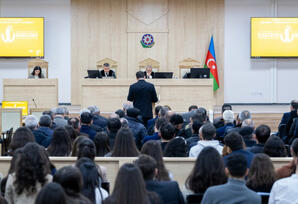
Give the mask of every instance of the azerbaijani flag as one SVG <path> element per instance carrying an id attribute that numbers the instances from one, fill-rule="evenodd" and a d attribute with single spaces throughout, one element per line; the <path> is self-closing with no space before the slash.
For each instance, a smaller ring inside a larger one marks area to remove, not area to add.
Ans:
<path id="1" fill-rule="evenodd" d="M 208 52 L 206 58 L 205 65 L 204 63 L 204 68 L 210 68 L 210 78 L 213 78 L 213 90 L 216 91 L 219 87 L 218 71 L 217 70 L 216 58 L 214 46 L 213 36 L 212 35 L 211 39 Z"/>

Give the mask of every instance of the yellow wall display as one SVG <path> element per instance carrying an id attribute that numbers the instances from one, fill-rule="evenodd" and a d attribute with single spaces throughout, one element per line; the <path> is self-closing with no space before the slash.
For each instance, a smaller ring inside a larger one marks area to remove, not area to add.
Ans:
<path id="1" fill-rule="evenodd" d="M 298 57 L 298 18 L 251 18 L 251 57 Z"/>
<path id="2" fill-rule="evenodd" d="M 26 101 L 2 101 L 2 108 L 21 108 L 22 110 L 22 115 L 24 116 L 28 115 L 28 102 Z"/>
<path id="3" fill-rule="evenodd" d="M 44 18 L 0 18 L 0 57 L 44 57 Z"/>

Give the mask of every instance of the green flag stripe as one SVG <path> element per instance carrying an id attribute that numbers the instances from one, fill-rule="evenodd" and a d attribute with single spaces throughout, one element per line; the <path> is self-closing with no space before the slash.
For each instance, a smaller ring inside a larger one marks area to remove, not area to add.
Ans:
<path id="1" fill-rule="evenodd" d="M 210 71 L 210 78 L 214 79 L 213 80 L 213 90 L 216 91 L 219 87 L 216 80 L 215 79 L 212 73 Z M 208 68 L 206 64 L 205 63 L 204 68 Z"/>

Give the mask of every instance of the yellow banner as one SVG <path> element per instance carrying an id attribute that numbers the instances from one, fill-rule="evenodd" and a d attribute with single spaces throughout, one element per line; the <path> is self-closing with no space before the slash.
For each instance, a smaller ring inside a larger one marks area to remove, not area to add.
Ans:
<path id="1" fill-rule="evenodd" d="M 298 18 L 251 18 L 251 57 L 298 57 Z"/>
<path id="2" fill-rule="evenodd" d="M 44 57 L 44 18 L 0 18 L 0 57 Z"/>
<path id="3" fill-rule="evenodd" d="M 3 101 L 2 104 L 2 108 L 21 108 L 22 110 L 22 115 L 24 116 L 28 115 L 28 102 L 26 101 Z"/>

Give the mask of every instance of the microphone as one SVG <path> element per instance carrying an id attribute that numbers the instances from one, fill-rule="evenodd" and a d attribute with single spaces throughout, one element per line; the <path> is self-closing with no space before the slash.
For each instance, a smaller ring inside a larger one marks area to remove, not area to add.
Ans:
<path id="1" fill-rule="evenodd" d="M 37 105 L 34 98 L 32 98 L 32 100 L 34 104 L 35 108 L 37 108 Z"/>

